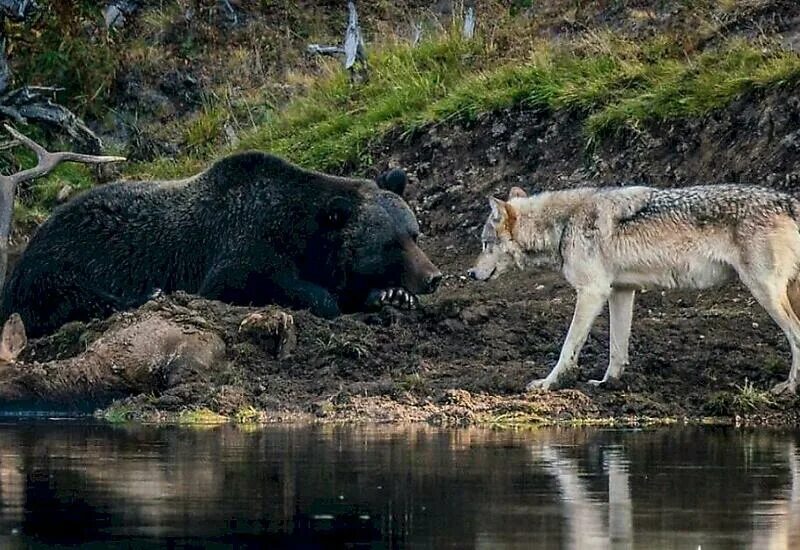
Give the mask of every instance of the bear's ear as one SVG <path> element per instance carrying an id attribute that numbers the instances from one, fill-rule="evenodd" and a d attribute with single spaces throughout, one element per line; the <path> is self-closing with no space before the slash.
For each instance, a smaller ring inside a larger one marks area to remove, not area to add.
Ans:
<path id="1" fill-rule="evenodd" d="M 381 189 L 390 191 L 400 196 L 402 196 L 408 181 L 408 179 L 404 171 L 398 168 L 396 168 L 380 174 L 376 179 L 376 182 Z"/>
<path id="2" fill-rule="evenodd" d="M 324 226 L 331 228 L 340 228 L 344 226 L 352 216 L 354 209 L 352 202 L 341 196 L 337 196 L 330 199 L 321 213 L 321 221 Z"/>

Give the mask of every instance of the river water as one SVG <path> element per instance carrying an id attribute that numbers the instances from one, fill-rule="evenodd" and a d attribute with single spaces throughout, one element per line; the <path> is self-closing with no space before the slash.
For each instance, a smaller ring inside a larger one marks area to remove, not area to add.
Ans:
<path id="1" fill-rule="evenodd" d="M 51 547 L 180 548 L 382 547 L 463 548 L 800 548 L 800 433 L 683 427 L 636 430 L 571 429 L 537 430 L 441 429 L 422 427 L 285 426 L 250 429 L 227 426 L 204 428 L 117 426 L 70 421 L 0 422 L 0 549 Z"/>

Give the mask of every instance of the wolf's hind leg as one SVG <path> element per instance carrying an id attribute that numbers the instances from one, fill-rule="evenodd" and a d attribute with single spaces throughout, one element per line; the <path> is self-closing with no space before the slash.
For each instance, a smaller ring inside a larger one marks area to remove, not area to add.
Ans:
<path id="1" fill-rule="evenodd" d="M 618 380 L 629 362 L 629 341 L 631 330 L 635 289 L 614 289 L 608 299 L 609 309 L 609 364 L 604 376 L 601 380 L 589 380 L 589 384 L 596 386 Z"/>
<path id="2" fill-rule="evenodd" d="M 792 355 L 791 369 L 787 380 L 773 387 L 772 392 L 776 394 L 789 393 L 795 393 L 800 372 L 800 322 L 792 307 L 787 291 L 790 283 L 786 280 L 775 281 L 775 277 L 768 281 L 749 280 L 749 278 L 740 277 L 756 299 L 783 331 L 789 342 Z"/>
<path id="3" fill-rule="evenodd" d="M 588 336 L 589 332 L 594 321 L 601 311 L 605 302 L 608 298 L 611 290 L 609 285 L 607 290 L 599 290 L 595 288 L 578 290 L 575 309 L 572 321 L 562 348 L 558 362 L 546 378 L 532 381 L 526 386 L 528 391 L 535 389 L 550 389 L 556 382 L 559 376 L 568 368 L 576 365 L 579 353 Z"/>

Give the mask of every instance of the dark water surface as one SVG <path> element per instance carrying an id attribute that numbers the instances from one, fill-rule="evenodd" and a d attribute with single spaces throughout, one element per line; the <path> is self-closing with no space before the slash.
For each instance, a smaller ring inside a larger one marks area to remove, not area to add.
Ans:
<path id="1" fill-rule="evenodd" d="M 242 547 L 326 547 L 330 546 L 460 548 L 800 548 L 800 471 L 797 433 L 725 429 L 667 428 L 633 431 L 570 429 L 530 431 L 443 430 L 421 427 L 278 427 L 255 430 L 236 428 L 119 427 L 65 422 L 0 423 L 0 549 L 38 547 L 187 548 Z"/>

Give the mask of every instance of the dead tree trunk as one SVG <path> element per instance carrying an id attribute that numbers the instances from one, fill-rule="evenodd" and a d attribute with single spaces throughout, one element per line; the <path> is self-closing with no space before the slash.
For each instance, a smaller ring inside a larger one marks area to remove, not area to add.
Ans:
<path id="1" fill-rule="evenodd" d="M 462 33 L 465 39 L 470 40 L 474 37 L 475 23 L 476 25 L 475 12 L 474 7 L 468 7 L 465 15 Z"/>
<path id="2" fill-rule="evenodd" d="M 358 19 L 355 3 L 351 1 L 348 4 L 348 25 L 345 32 L 343 46 L 325 46 L 317 44 L 311 44 L 307 47 L 307 51 L 312 54 L 342 56 L 345 69 L 350 72 L 351 80 L 365 80 L 367 76 L 367 60 L 365 47 Z"/>
<path id="3" fill-rule="evenodd" d="M 36 154 L 38 161 L 36 166 L 11 175 L 0 175 L 0 288 L 4 285 L 7 269 L 9 239 L 11 231 L 15 194 L 19 183 L 37 178 L 46 175 L 62 162 L 68 161 L 82 163 L 95 164 L 125 161 L 125 157 L 107 156 L 99 156 L 68 152 L 50 152 L 34 141 L 7 125 L 3 126 L 16 140 L 7 146 L 18 144 L 26 146 Z"/>

